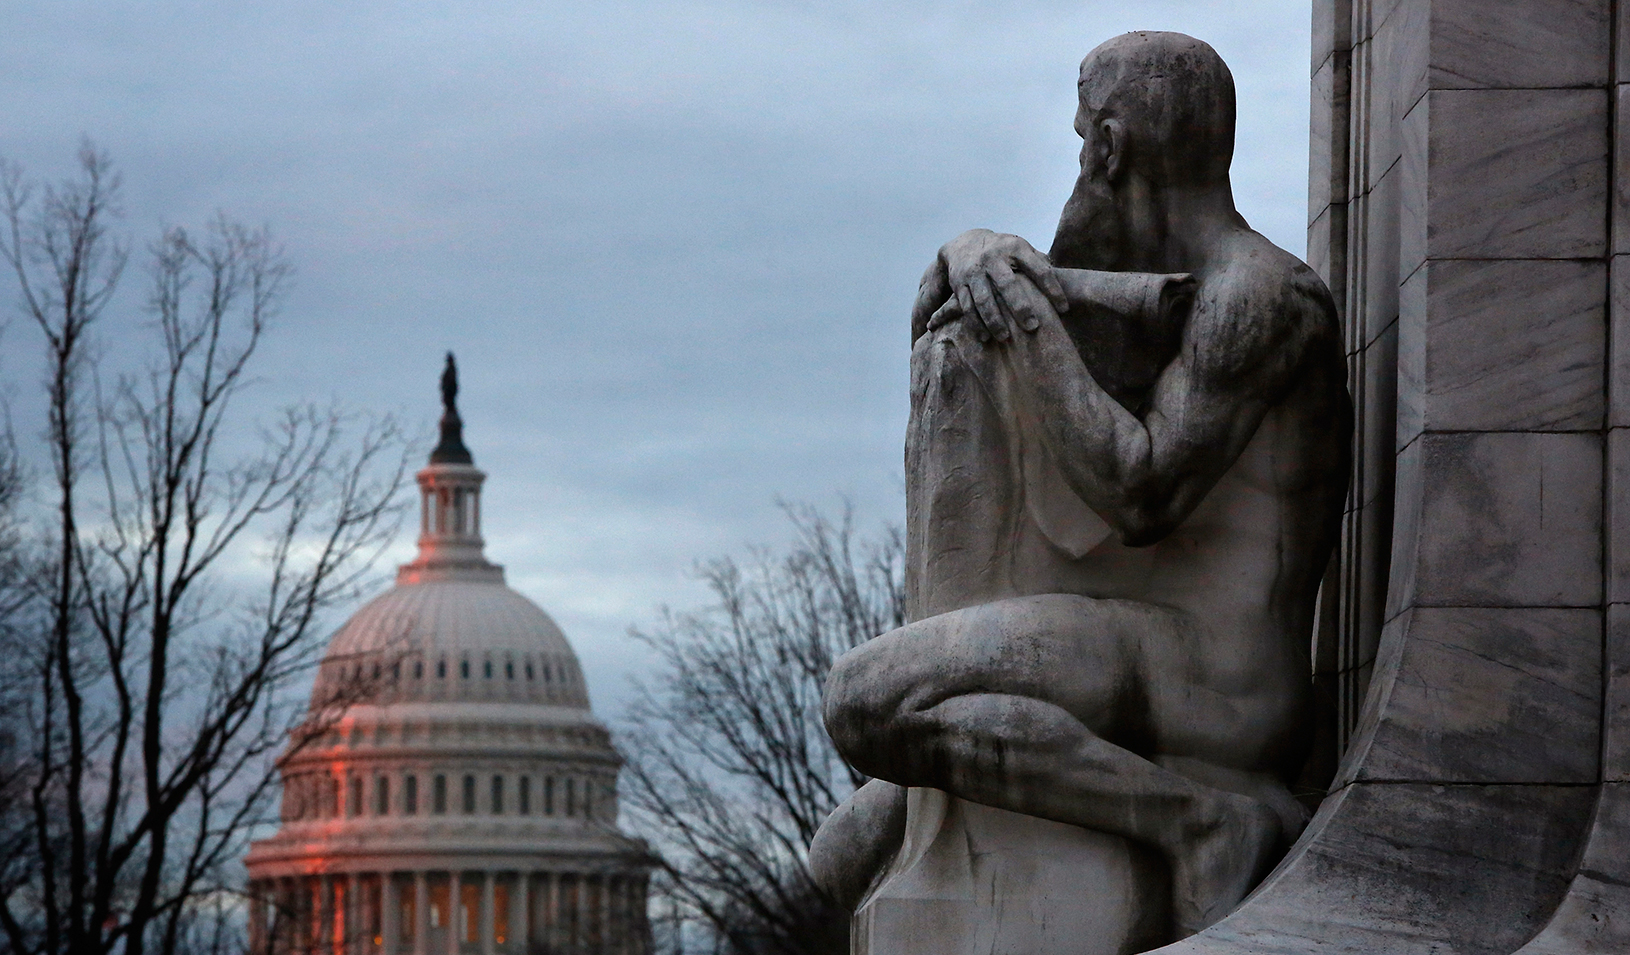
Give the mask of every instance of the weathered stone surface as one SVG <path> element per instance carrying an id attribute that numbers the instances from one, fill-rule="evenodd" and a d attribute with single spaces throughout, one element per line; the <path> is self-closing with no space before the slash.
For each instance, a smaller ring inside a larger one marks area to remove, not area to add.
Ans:
<path id="1" fill-rule="evenodd" d="M 1542 931 L 1519 950 L 1517 955 L 1617 955 L 1630 950 L 1630 881 L 1630 784 L 1608 783 L 1602 786 L 1585 851 L 1565 896 Z"/>
<path id="2" fill-rule="evenodd" d="M 1602 214 L 1607 194 L 1607 94 L 1600 89 L 1458 90 L 1429 91 L 1411 110 L 1403 122 L 1405 176 L 1402 260 L 1405 274 L 1425 258 L 1583 258 L 1603 255 L 1606 247 L 1606 217 Z"/>
<path id="3" fill-rule="evenodd" d="M 1399 441 L 1407 442 L 1421 431 L 1574 431 L 1601 427 L 1604 413 L 1603 370 L 1606 357 L 1606 276 L 1602 262 L 1545 260 L 1456 260 L 1427 262 L 1403 283 L 1409 319 L 1401 323 L 1398 371 L 1401 391 L 1408 396 L 1398 423 Z M 1467 347 L 1474 338 L 1480 347 Z"/>
<path id="4" fill-rule="evenodd" d="M 1606 569 L 1607 600 L 1611 603 L 1630 603 L 1630 522 L 1613 519 L 1617 515 L 1630 515 L 1630 429 L 1614 428 L 1607 433 L 1607 519 L 1605 529 L 1607 540 Z"/>
<path id="5" fill-rule="evenodd" d="M 1594 787 L 1526 785 L 1494 786 L 1366 783 L 1348 786 L 1328 798 L 1298 845 L 1240 910 L 1203 934 L 1158 950 L 1163 955 L 1324 955 L 1328 953 L 1408 955 L 1509 955 L 1543 925 L 1564 893 L 1595 799 Z"/>
<path id="6" fill-rule="evenodd" d="M 912 790 L 913 810 L 939 820 L 916 831 L 931 834 L 924 844 L 904 846 L 891 874 L 855 915 L 855 950 L 891 955 L 1032 955 L 1110 955 L 1152 947 L 1168 940 L 1166 900 L 1141 888 L 1160 879 L 1158 856 L 1124 838 L 970 803 L 933 790 Z"/>
<path id="7" fill-rule="evenodd" d="M 1391 498 L 1393 463 L 1392 441 L 1397 428 L 1398 410 L 1398 391 L 1397 386 L 1400 326 L 1395 319 L 1388 324 L 1364 351 L 1352 377 L 1364 381 L 1361 400 L 1355 398 L 1355 425 L 1363 448 L 1355 447 L 1358 480 L 1354 487 L 1355 499 L 1365 504 L 1374 503 L 1380 495 Z"/>
<path id="8" fill-rule="evenodd" d="M 1601 611 L 1594 609 L 1419 608 L 1401 615 L 1388 625 L 1370 704 L 1336 784 L 1357 780 L 1477 783 L 1595 783 L 1598 778 L 1602 678 L 1600 653 Z"/>
<path id="9" fill-rule="evenodd" d="M 1422 60 L 1424 75 L 1409 78 L 1431 89 L 1532 89 L 1606 86 L 1609 78 L 1612 10 L 1608 0 L 1524 0 L 1520 2 L 1487 2 L 1483 0 L 1432 0 L 1430 14 L 1429 42 L 1430 50 Z M 1429 6 L 1416 0 L 1409 5 L 1424 10 Z"/>
<path id="10" fill-rule="evenodd" d="M 1589 433 L 1426 433 L 1399 456 L 1399 502 L 1394 553 L 1394 610 L 1407 606 L 1574 607 L 1598 605 L 1602 598 L 1602 437 Z M 1404 504 L 1415 494 L 1420 494 L 1419 515 L 1405 514 Z M 1418 548 L 1415 558 L 1400 558 L 1400 549 Z"/>
<path id="11" fill-rule="evenodd" d="M 1603 730 L 1602 772 L 1604 780 L 1630 784 L 1630 604 L 1612 604 L 1607 609 L 1605 666 L 1606 670 Z"/>
<path id="12" fill-rule="evenodd" d="M 1615 428 L 1630 426 L 1630 256 L 1616 255 L 1609 260 L 1609 303 L 1608 307 L 1609 369 L 1607 396 L 1609 406 L 1608 426 Z"/>
<path id="13" fill-rule="evenodd" d="M 1249 228 L 1235 212 L 1229 180 L 1234 113 L 1232 77 L 1210 47 L 1178 34 L 1132 33 L 1104 43 L 1082 63 L 1079 91 L 1080 176 L 1046 257 L 1022 239 L 974 229 L 944 245 L 925 273 L 912 317 L 911 413 L 906 451 L 906 624 L 852 650 L 835 663 L 825 691 L 825 722 L 840 753 L 873 780 L 816 835 L 811 864 L 833 898 L 858 902 L 861 953 L 1130 952 L 1146 944 L 1148 912 L 1162 913 L 1156 937 L 1182 937 L 1215 922 L 1246 894 L 1306 820 L 1287 784 L 1305 763 L 1309 714 L 1307 633 L 1346 497 L 1351 423 L 1343 340 L 1328 291 L 1302 263 Z M 1371 302 L 1379 367 L 1392 364 L 1396 254 L 1373 260 L 1394 289 Z M 1396 218 L 1396 177 L 1367 195 L 1381 217 Z M 1089 873 L 1109 889 L 1060 909 L 1058 902 Z M 1136 844 L 1162 864 L 1128 868 Z M 1379 526 L 1364 544 L 1379 556 L 1386 536 Z M 1378 619 L 1379 599 L 1357 611 Z"/>

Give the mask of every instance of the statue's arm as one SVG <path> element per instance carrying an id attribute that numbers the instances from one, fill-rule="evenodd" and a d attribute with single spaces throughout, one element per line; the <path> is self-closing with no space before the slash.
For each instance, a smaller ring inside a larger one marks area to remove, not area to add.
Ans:
<path id="1" fill-rule="evenodd" d="M 1279 400 L 1301 369 L 1313 337 L 1332 327 L 1330 298 L 1316 279 L 1283 281 L 1270 286 L 1218 277 L 1189 317 L 1178 353 L 1158 378 L 1148 411 L 1138 417 L 1111 397 L 1088 371 L 1058 316 L 1043 314 L 1034 333 L 1016 335 L 1008 343 L 1020 365 L 1019 381 L 1036 402 L 1045 435 L 1068 484 L 1133 546 L 1160 541 L 1186 518 L 1243 451 L 1269 408 Z"/>

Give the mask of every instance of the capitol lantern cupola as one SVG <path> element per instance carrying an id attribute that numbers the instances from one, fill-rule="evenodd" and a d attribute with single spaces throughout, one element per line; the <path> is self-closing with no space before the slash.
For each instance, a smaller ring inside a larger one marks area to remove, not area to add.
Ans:
<path id="1" fill-rule="evenodd" d="M 645 845 L 616 828 L 618 758 L 605 727 L 592 713 L 576 654 L 548 614 L 505 584 L 503 568 L 485 560 L 480 499 L 485 476 L 463 442 L 454 356 L 447 355 L 439 441 L 417 478 L 421 501 L 417 558 L 399 568 L 395 586 L 366 604 L 333 636 L 314 683 L 310 713 L 283 755 L 281 825 L 274 836 L 254 843 L 248 855 L 251 950 L 258 955 L 321 951 L 344 955 L 519 955 L 645 955 L 650 945 L 645 901 L 651 860 Z"/>

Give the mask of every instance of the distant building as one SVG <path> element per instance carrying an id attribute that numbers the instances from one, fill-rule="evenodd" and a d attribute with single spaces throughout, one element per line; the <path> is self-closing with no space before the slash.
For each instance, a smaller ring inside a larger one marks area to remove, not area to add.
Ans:
<path id="1" fill-rule="evenodd" d="M 316 681 L 305 746 L 290 745 L 282 765 L 282 823 L 276 835 L 254 843 L 247 857 L 251 895 L 251 950 L 257 955 L 320 951 L 345 954 L 544 953 L 551 955 L 645 955 L 649 948 L 646 898 L 650 859 L 644 844 L 618 831 L 616 781 L 621 762 L 602 723 L 593 716 L 575 652 L 549 615 L 505 585 L 501 567 L 485 561 L 479 492 L 484 478 L 462 441 L 452 360 L 449 355 L 440 443 L 417 478 L 422 500 L 418 559 L 399 568 L 396 586 L 364 606 L 332 638 Z M 320 703 L 360 698 L 336 719 Z"/>

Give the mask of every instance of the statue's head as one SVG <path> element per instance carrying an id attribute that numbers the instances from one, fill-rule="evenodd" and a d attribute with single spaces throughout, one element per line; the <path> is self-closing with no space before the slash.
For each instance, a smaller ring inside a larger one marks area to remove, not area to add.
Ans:
<path id="1" fill-rule="evenodd" d="M 1091 51 L 1081 64 L 1075 127 L 1083 140 L 1080 177 L 1061 217 L 1050 255 L 1055 263 L 1066 267 L 1117 269 L 1137 260 L 1140 244 L 1158 243 L 1160 237 L 1137 233 L 1136 224 L 1148 222 L 1147 203 L 1164 190 L 1227 191 L 1234 141 L 1236 105 L 1233 79 L 1225 63 L 1207 43 L 1179 33 L 1136 32 L 1115 37 Z"/>
<path id="2" fill-rule="evenodd" d="M 1116 148 L 1121 169 L 1108 171 L 1112 180 L 1122 170 L 1135 170 L 1158 186 L 1207 186 L 1227 183 L 1234 146 L 1236 107 L 1234 82 L 1228 67 L 1209 44 L 1183 34 L 1165 32 L 1134 32 L 1115 37 L 1093 50 L 1081 63 L 1076 129 L 1090 149 L 1083 152 L 1083 161 L 1101 161 Z"/>

